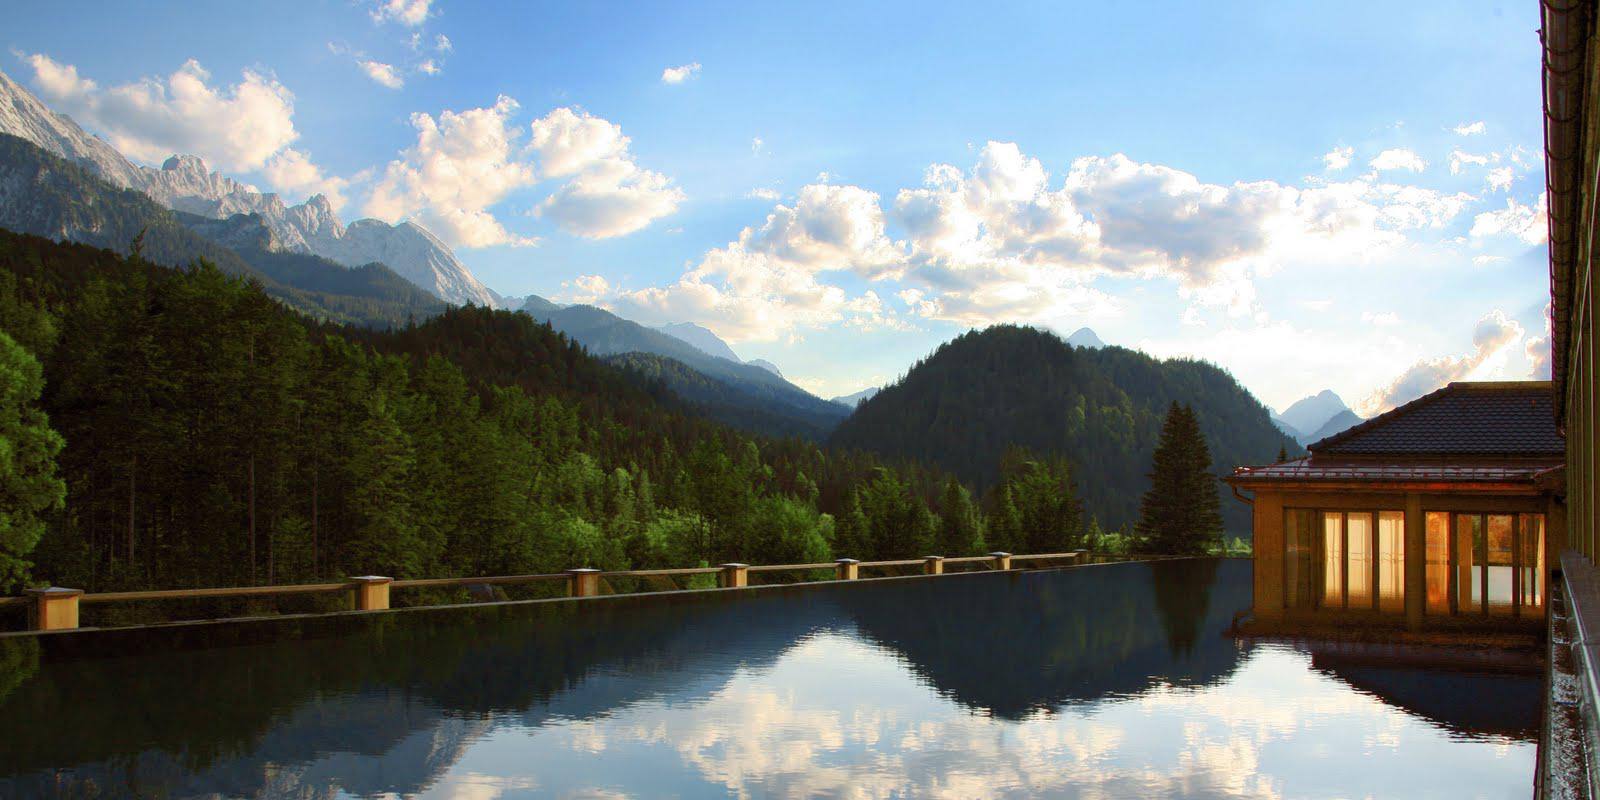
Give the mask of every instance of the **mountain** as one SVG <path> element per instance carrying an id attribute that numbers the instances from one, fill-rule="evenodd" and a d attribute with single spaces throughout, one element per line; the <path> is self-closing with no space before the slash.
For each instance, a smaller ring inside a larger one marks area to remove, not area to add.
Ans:
<path id="1" fill-rule="evenodd" d="M 727 387 L 716 391 L 716 403 L 711 403 L 706 388 L 692 385 L 700 379 L 687 377 L 671 365 L 652 365 L 639 360 L 622 364 L 648 380 L 662 380 L 668 388 L 704 402 L 707 408 L 730 406 L 742 409 L 739 416 L 724 412 L 714 418 L 758 432 L 787 436 L 793 426 L 788 424 L 775 428 L 749 425 L 751 419 L 766 419 L 774 414 L 799 422 L 815 438 L 823 438 L 849 410 L 816 397 L 763 368 L 707 354 L 689 342 L 620 317 L 608 311 L 586 304 L 536 311 L 523 309 L 584 346 L 591 353 L 601 357 L 638 353 L 665 357 Z"/>
<path id="2" fill-rule="evenodd" d="M 544 298 L 534 295 L 527 295 L 517 309 L 531 315 L 538 319 L 545 320 L 549 316 L 563 307 Z"/>
<path id="3" fill-rule="evenodd" d="M 312 256 L 269 252 L 259 248 L 271 237 L 258 218 L 236 217 L 227 222 L 170 211 L 142 193 L 113 186 L 81 166 L 67 162 L 22 139 L 0 133 L 0 228 L 60 240 L 79 242 L 127 254 L 134 238 L 142 236 L 142 254 L 154 263 L 183 268 L 202 258 L 228 273 L 257 279 L 266 293 L 307 314 L 322 319 L 382 327 L 398 325 L 441 312 L 445 304 L 379 265 L 352 269 Z"/>
<path id="4" fill-rule="evenodd" d="M 658 384 L 686 403 L 689 410 L 699 416 L 741 429 L 778 437 L 801 437 L 814 440 L 824 439 L 837 424 L 841 415 L 797 409 L 764 387 L 742 382 L 717 380 L 672 358 L 646 352 L 629 352 L 605 357 L 604 361 L 651 384 Z"/>
<path id="5" fill-rule="evenodd" d="M 1346 408 L 1337 414 L 1318 429 L 1304 436 L 1301 440 L 1303 444 L 1309 445 L 1336 434 L 1365 421 L 1364 419 Z"/>
<path id="6" fill-rule="evenodd" d="M 1303 441 L 1312 441 L 1303 437 L 1320 429 L 1337 415 L 1350 410 L 1338 395 L 1331 390 L 1326 389 L 1316 394 L 1306 397 L 1292 404 L 1277 416 L 1280 420 L 1291 427 Z"/>
<path id="7" fill-rule="evenodd" d="M 708 329 L 693 323 L 674 323 L 657 327 L 656 329 L 691 345 L 708 355 L 726 359 L 738 363 L 743 363 L 742 359 L 735 353 L 729 345 Z"/>
<path id="8" fill-rule="evenodd" d="M 1106 345 L 1093 330 L 1087 327 L 1081 327 L 1066 338 L 1066 342 L 1074 347 L 1087 348 L 1102 348 Z"/>
<path id="9" fill-rule="evenodd" d="M 853 409 L 857 407 L 860 403 L 870 398 L 879 392 L 879 387 L 869 387 L 852 394 L 834 397 L 829 400 L 831 402 L 843 405 Z"/>
<path id="10" fill-rule="evenodd" d="M 784 377 L 776 364 L 767 360 L 758 358 L 752 359 L 745 363 L 765 370 L 781 378 Z"/>
<path id="11" fill-rule="evenodd" d="M 1151 457 L 1170 402 L 1191 404 L 1208 439 L 1214 472 L 1220 476 L 1240 464 L 1271 463 L 1282 447 L 1295 453 L 1300 448 L 1272 425 L 1266 408 L 1224 370 L 1205 362 L 1181 359 L 1161 360 L 1123 347 L 1074 348 L 1054 334 L 1025 327 L 1000 326 L 968 333 L 942 345 L 899 380 L 860 405 L 829 438 L 832 445 L 925 461 L 940 466 L 981 491 L 996 482 L 1002 454 L 1013 444 L 1040 454 L 1058 454 L 1069 460 L 1088 514 L 1110 529 L 1134 523 L 1142 494 L 1148 488 Z M 1224 495 L 1224 516 L 1230 535 L 1249 536 L 1250 508 Z"/>
<path id="12" fill-rule="evenodd" d="M 209 218 L 226 219 L 239 214 L 257 214 L 274 235 L 264 250 L 313 254 L 352 268 L 379 261 L 417 286 L 450 303 L 496 307 L 495 295 L 479 282 L 444 243 L 417 224 L 405 221 L 393 226 L 376 219 L 357 220 L 344 228 L 325 196 L 319 194 L 296 206 L 287 206 L 277 194 L 260 192 L 248 185 L 209 170 L 203 160 L 193 155 L 173 155 L 157 170 L 134 164 L 110 145 L 84 131 L 69 117 L 51 110 L 19 84 L 0 71 L 0 133 L 13 135 L 78 165 L 119 188 L 140 191 L 167 208 Z"/>

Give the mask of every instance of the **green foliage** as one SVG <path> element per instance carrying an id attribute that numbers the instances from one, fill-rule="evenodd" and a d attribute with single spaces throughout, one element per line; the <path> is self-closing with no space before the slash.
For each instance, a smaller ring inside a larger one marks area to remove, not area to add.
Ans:
<path id="1" fill-rule="evenodd" d="M 26 579 L 30 565 L 28 558 L 45 530 L 41 515 L 61 505 L 65 494 L 65 483 L 56 475 L 56 456 L 64 445 L 61 436 L 51 428 L 47 415 L 36 406 L 43 387 L 43 373 L 39 362 L 5 332 L 0 331 L 0 592 L 8 592 Z"/>
<path id="2" fill-rule="evenodd" d="M 1221 547 L 1223 529 L 1216 486 L 1219 480 L 1211 472 L 1211 460 L 1206 441 L 1192 409 L 1174 402 L 1169 409 L 1152 462 L 1151 488 L 1145 493 L 1136 530 L 1154 552 L 1177 554 L 1207 554 Z"/>
<path id="3" fill-rule="evenodd" d="M 941 496 L 939 507 L 940 520 L 935 554 L 950 557 L 977 555 L 986 552 L 982 519 L 969 491 L 951 476 L 947 481 Z"/>
<path id="4" fill-rule="evenodd" d="M 937 466 L 986 496 L 1002 479 L 1002 462 L 1008 448 L 1016 445 L 1045 458 L 1062 458 L 1070 468 L 1084 509 L 1112 528 L 1125 526 L 1137 519 L 1149 465 L 1168 405 L 1177 401 L 1191 406 L 1220 466 L 1268 463 L 1281 447 L 1292 453 L 1302 451 L 1272 424 L 1267 409 L 1225 371 L 1209 363 L 1185 359 L 1160 360 L 1123 347 L 1074 348 L 1049 332 L 1004 324 L 957 337 L 914 366 L 905 377 L 862 404 L 833 434 L 829 443 Z M 1249 508 L 1230 500 L 1223 509 L 1228 530 L 1243 535 L 1250 530 Z M 990 536 L 989 546 L 999 549 L 1006 536 Z"/>

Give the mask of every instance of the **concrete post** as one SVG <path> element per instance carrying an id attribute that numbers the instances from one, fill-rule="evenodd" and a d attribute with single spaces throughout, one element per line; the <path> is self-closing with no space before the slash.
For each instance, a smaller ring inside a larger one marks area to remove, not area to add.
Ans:
<path id="1" fill-rule="evenodd" d="M 996 551 L 988 554 L 992 559 L 992 565 L 994 570 L 1007 570 L 1011 569 L 1011 553 Z"/>
<path id="2" fill-rule="evenodd" d="M 42 631 L 76 629 L 79 625 L 79 599 L 83 594 L 82 590 L 57 587 L 27 589 L 25 593 L 33 599 L 30 621 L 33 630 Z"/>
<path id="3" fill-rule="evenodd" d="M 935 555 L 924 556 L 924 573 L 928 575 L 939 575 L 944 573 L 943 564 L 944 557 Z"/>
<path id="4" fill-rule="evenodd" d="M 748 584 L 748 565 L 741 563 L 726 563 L 719 566 L 722 571 L 719 576 L 719 583 L 722 588 L 745 588 Z"/>
<path id="5" fill-rule="evenodd" d="M 599 586 L 600 570 L 591 568 L 575 568 L 566 571 L 569 577 L 569 587 L 568 596 L 573 597 L 593 597 L 599 595 Z"/>
<path id="6" fill-rule="evenodd" d="M 859 561 L 855 559 L 846 558 L 836 559 L 836 580 L 854 580 L 858 578 L 858 567 Z"/>
<path id="7" fill-rule="evenodd" d="M 390 608 L 390 585 L 393 579 L 389 577 L 368 575 L 370 576 L 357 576 L 350 579 L 353 586 L 356 610 L 363 611 L 386 610 Z"/>

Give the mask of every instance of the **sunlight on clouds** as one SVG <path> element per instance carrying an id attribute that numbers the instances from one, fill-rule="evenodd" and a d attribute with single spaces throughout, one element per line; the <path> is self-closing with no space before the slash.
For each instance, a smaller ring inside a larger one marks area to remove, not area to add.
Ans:
<path id="1" fill-rule="evenodd" d="M 262 170 L 269 183 L 280 190 L 293 195 L 304 196 L 321 193 L 328 199 L 330 207 L 336 212 L 347 203 L 343 193 L 348 187 L 350 182 L 343 178 L 325 175 L 320 167 L 311 162 L 307 155 L 293 148 L 287 148 L 272 158 Z"/>
<path id="2" fill-rule="evenodd" d="M 428 17 L 432 0 L 377 0 L 369 13 L 374 21 L 380 23 L 392 21 L 408 27 L 416 27 L 422 25 Z"/>
<path id="3" fill-rule="evenodd" d="M 697 62 L 687 64 L 664 69 L 661 76 L 661 81 L 666 84 L 673 85 L 680 84 L 701 72 L 701 64 Z"/>
<path id="4" fill-rule="evenodd" d="M 1479 121 L 1469 123 L 1464 123 L 1453 128 L 1454 133 L 1461 136 L 1469 136 L 1483 134 L 1486 130 L 1485 122 Z"/>
<path id="5" fill-rule="evenodd" d="M 74 66 L 61 64 L 40 53 L 24 56 L 45 99 L 105 135 L 108 142 L 129 157 L 148 163 L 159 163 L 175 153 L 199 155 L 213 166 L 230 171 L 255 171 L 299 137 L 293 123 L 293 94 L 272 76 L 245 69 L 239 82 L 224 88 L 211 85 L 211 75 L 192 58 L 166 78 L 144 78 L 137 82 L 105 88 L 80 76 Z"/>
<path id="6" fill-rule="evenodd" d="M 630 140 L 616 124 L 579 110 L 559 108 L 532 123 L 530 151 L 537 156 L 541 178 L 568 177 L 572 179 L 539 205 L 536 214 L 551 219 L 570 233 L 589 238 L 600 239 L 622 236 L 642 229 L 655 220 L 673 213 L 686 196 L 665 175 L 638 167 L 628 151 Z"/>
<path id="7" fill-rule="evenodd" d="M 403 87 L 404 81 L 395 67 L 389 64 L 371 60 L 358 60 L 358 64 L 364 73 L 375 82 L 390 89 L 399 89 Z"/>
<path id="8" fill-rule="evenodd" d="M 1354 152 L 1353 147 L 1336 147 L 1322 157 L 1327 171 L 1339 171 L 1348 167 L 1352 161 Z"/>
<path id="9" fill-rule="evenodd" d="M 1446 356 L 1419 361 L 1403 372 L 1388 385 L 1376 391 L 1360 403 L 1360 413 L 1369 417 L 1418 398 L 1451 382 L 1473 378 L 1504 377 L 1505 360 L 1513 345 L 1523 340 L 1524 330 L 1518 322 L 1509 318 L 1501 310 L 1494 310 L 1479 320 L 1473 331 L 1472 352 L 1461 356 Z"/>
<path id="10" fill-rule="evenodd" d="M 1544 244 L 1548 236 L 1548 196 L 1542 191 L 1535 205 L 1524 205 L 1508 197 L 1504 209 L 1477 214 L 1469 233 L 1473 237 L 1484 237 L 1504 235 L 1513 236 L 1530 245 Z"/>

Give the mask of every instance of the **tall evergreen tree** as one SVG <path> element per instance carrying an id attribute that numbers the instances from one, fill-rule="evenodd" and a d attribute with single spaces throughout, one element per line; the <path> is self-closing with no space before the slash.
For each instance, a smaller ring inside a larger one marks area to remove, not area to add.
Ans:
<path id="1" fill-rule="evenodd" d="M 984 552 L 984 537 L 981 518 L 968 490 L 951 476 L 946 482 L 941 498 L 939 510 L 940 524 L 936 546 L 937 554 L 952 557 L 974 555 Z"/>
<path id="2" fill-rule="evenodd" d="M 40 515 L 60 505 L 65 495 L 65 484 L 56 474 L 56 456 L 63 447 L 62 437 L 51 428 L 47 416 L 36 406 L 43 387 L 43 371 L 37 360 L 4 332 L 0 332 L 0 593 L 7 593 L 27 577 L 28 557 L 46 528 Z"/>
<path id="3" fill-rule="evenodd" d="M 1211 461 L 1206 440 L 1192 409 L 1174 402 L 1168 410 L 1152 463 L 1151 488 L 1143 495 L 1140 518 L 1135 530 L 1154 552 L 1174 554 L 1203 554 L 1221 543 L 1222 527 L 1217 480 L 1211 472 Z"/>

